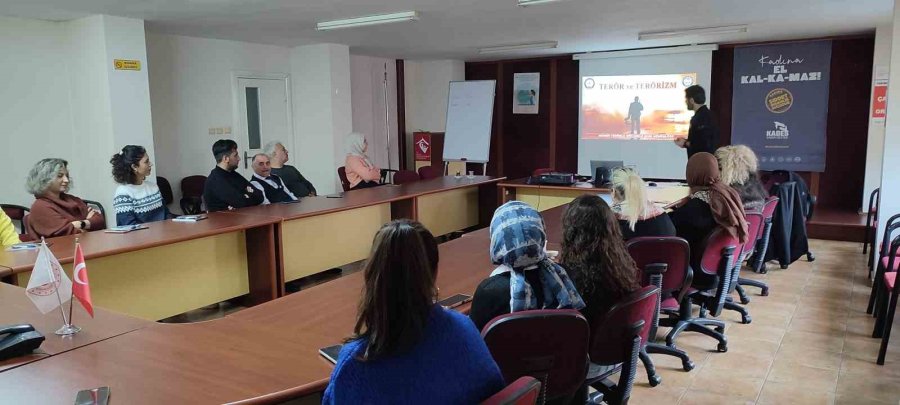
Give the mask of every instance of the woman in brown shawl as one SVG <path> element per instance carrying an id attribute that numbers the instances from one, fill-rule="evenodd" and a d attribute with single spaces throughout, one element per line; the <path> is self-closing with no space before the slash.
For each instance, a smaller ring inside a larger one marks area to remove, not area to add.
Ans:
<path id="1" fill-rule="evenodd" d="M 71 187 L 71 183 L 68 175 L 67 160 L 50 158 L 41 160 L 30 170 L 26 184 L 27 190 L 37 198 L 32 205 L 28 220 L 27 232 L 33 238 L 38 240 L 42 237 L 52 237 L 105 229 L 105 220 L 101 213 L 87 206 L 80 198 L 67 194 Z"/>

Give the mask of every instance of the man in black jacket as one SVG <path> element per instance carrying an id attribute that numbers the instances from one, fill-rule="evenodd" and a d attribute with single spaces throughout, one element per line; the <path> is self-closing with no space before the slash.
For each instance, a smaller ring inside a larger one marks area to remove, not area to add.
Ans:
<path id="1" fill-rule="evenodd" d="M 706 100 L 705 90 L 700 85 L 694 85 L 685 89 L 685 95 L 687 108 L 695 112 L 693 117 L 691 118 L 689 132 L 687 138 L 678 138 L 674 141 L 678 146 L 687 149 L 688 158 L 699 152 L 706 152 L 714 154 L 718 146 L 719 138 L 718 130 L 711 113 L 707 106 L 705 106 Z"/>
<path id="2" fill-rule="evenodd" d="M 208 212 L 220 211 L 259 205 L 264 201 L 264 193 L 251 185 L 249 181 L 235 171 L 240 161 L 236 143 L 232 140 L 221 139 L 215 142 L 211 149 L 218 165 L 210 173 L 205 183 L 203 196 Z"/>

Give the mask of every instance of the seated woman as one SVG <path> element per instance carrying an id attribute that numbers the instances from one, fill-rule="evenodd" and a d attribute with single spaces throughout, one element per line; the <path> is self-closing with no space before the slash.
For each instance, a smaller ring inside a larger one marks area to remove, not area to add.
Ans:
<path id="1" fill-rule="evenodd" d="M 26 184 L 27 191 L 34 195 L 36 199 L 31 207 L 27 230 L 28 234 L 37 241 L 42 237 L 52 237 L 105 229 L 105 220 L 101 213 L 88 206 L 79 198 L 66 193 L 72 188 L 66 161 L 62 159 L 48 158 L 37 162 L 29 172 Z"/>
<path id="2" fill-rule="evenodd" d="M 601 198 L 595 195 L 582 195 L 569 204 L 563 216 L 563 234 L 560 263 L 568 272 L 586 305 L 582 312 L 590 323 L 607 312 L 614 305 L 626 296 L 640 287 L 635 263 L 627 251 L 623 242 L 619 224 L 613 212 Z"/>
<path id="3" fill-rule="evenodd" d="M 116 182 L 120 184 L 115 191 L 114 204 L 117 225 L 131 225 L 165 220 L 169 215 L 168 209 L 165 205 L 160 190 L 156 184 L 145 179 L 151 174 L 152 167 L 148 155 L 143 147 L 134 145 L 128 145 L 123 148 L 120 153 L 113 155 L 110 161 L 112 168 L 112 174 Z"/>
<path id="4" fill-rule="evenodd" d="M 648 200 L 646 189 L 643 179 L 632 169 L 616 169 L 611 176 L 613 204 L 611 208 L 617 217 L 624 239 L 646 236 L 675 236 L 675 229 L 669 217 L 660 209 Z"/>
<path id="5" fill-rule="evenodd" d="M 360 189 L 378 186 L 381 178 L 381 169 L 374 165 L 366 155 L 367 147 L 367 142 L 363 135 L 355 132 L 348 135 L 346 139 L 346 152 L 347 154 L 344 167 L 346 176 L 350 184 L 350 189 Z"/>
<path id="6" fill-rule="evenodd" d="M 353 335 L 343 346 L 322 400 L 323 404 L 395 403 L 466 404 L 478 403 L 504 388 L 503 377 L 478 331 L 464 315 L 436 304 L 437 245 L 432 235 L 418 223 L 398 219 L 383 226 L 376 235 L 371 253 L 363 271 L 365 287 Z"/>
<path id="7" fill-rule="evenodd" d="M 583 309 L 585 304 L 564 268 L 552 261 L 545 252 L 546 238 L 542 217 L 534 208 L 520 201 L 511 201 L 496 209 L 490 225 L 491 242 L 490 251 L 492 262 L 499 266 L 477 288 L 473 298 L 470 317 L 480 331 L 494 317 L 508 313 L 536 309 Z"/>
<path id="8" fill-rule="evenodd" d="M 755 153 L 748 147 L 744 145 L 729 145 L 717 149 L 715 153 L 721 172 L 721 181 L 737 191 L 746 210 L 761 210 L 768 196 L 758 176 L 758 162 Z"/>
<path id="9" fill-rule="evenodd" d="M 742 204 L 736 191 L 724 184 L 721 180 L 717 161 L 712 154 L 705 152 L 695 153 L 688 161 L 686 172 L 687 181 L 690 188 L 690 195 L 684 200 L 669 214 L 676 229 L 677 236 L 686 239 L 690 245 L 692 265 L 696 265 L 701 257 L 704 240 L 718 225 L 744 243 L 747 237 L 747 225 Z M 695 279 L 699 276 L 698 272 L 694 272 Z"/>
<path id="10" fill-rule="evenodd" d="M 18 234 L 9 216 L 0 208 L 0 247 L 5 247 L 17 244 L 21 242 Z"/>

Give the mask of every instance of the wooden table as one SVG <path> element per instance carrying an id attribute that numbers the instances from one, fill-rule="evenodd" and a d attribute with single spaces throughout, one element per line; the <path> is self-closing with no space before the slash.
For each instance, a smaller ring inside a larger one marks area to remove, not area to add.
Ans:
<path id="1" fill-rule="evenodd" d="M 410 218 L 420 220 L 437 235 L 481 225 L 486 226 L 498 201 L 496 183 L 504 179 L 481 176 L 456 178 L 449 176 L 394 186 L 388 186 L 345 192 L 342 198 L 311 197 L 292 204 L 275 204 L 210 214 L 208 219 L 194 223 L 163 221 L 148 224 L 148 229 L 122 234 L 91 232 L 79 236 L 87 262 L 95 305 L 150 320 L 157 320 L 239 296 L 249 295 L 249 304 L 258 304 L 284 295 L 284 282 L 293 280 L 364 259 L 368 254 L 375 231 L 391 219 Z M 36 251 L 5 251 L 0 251 L 0 275 L 21 286 L 27 285 L 36 256 Z M 50 249 L 71 275 L 75 235 L 48 239 Z"/>
<path id="2" fill-rule="evenodd" d="M 275 225 L 282 219 L 257 215 L 237 215 L 229 213 L 211 213 L 208 219 L 193 223 L 163 221 L 147 224 L 148 228 L 124 234 L 107 233 L 100 231 L 78 235 L 87 262 L 94 305 L 149 320 L 157 320 L 249 293 L 251 303 L 269 301 L 279 296 L 276 269 Z M 0 276 L 14 275 L 16 284 L 26 286 L 38 251 L 11 251 L 1 250 L 0 263 L 9 270 Z M 63 265 L 70 278 L 76 235 L 48 239 L 50 249 Z"/>
<path id="3" fill-rule="evenodd" d="M 363 274 L 358 272 L 233 314 L 217 320 L 192 324 L 158 324 L 7 371 L 0 377 L 0 397 L 11 403 L 68 403 L 79 389 L 108 386 L 116 403 L 141 404 L 177 403 L 214 404 L 251 398 L 287 390 L 296 396 L 318 393 L 326 388 L 333 366 L 317 353 L 320 348 L 339 343 L 351 334 L 363 286 Z M 481 229 L 440 245 L 440 261 L 437 283 L 442 298 L 461 293 L 473 295 L 478 285 L 495 267 L 489 260 L 489 229 Z M 542 211 L 550 249 L 559 249 L 564 206 Z M 457 309 L 466 314 L 471 306 L 465 305 Z M 49 384 L 40 384 L 36 381 L 53 381 Z"/>
<path id="4" fill-rule="evenodd" d="M 91 318 L 77 302 L 73 311 L 74 324 L 83 328 L 80 333 L 67 337 L 58 336 L 53 333 L 63 324 L 59 310 L 42 315 L 27 297 L 23 288 L 6 284 L 0 282 L 0 325 L 8 325 L 28 323 L 35 327 L 35 330 L 44 335 L 46 339 L 36 353 L 28 356 L 0 361 L 0 372 L 95 343 L 133 331 L 154 324 L 147 321 L 112 312 L 101 308 L 95 308 L 95 317 Z"/>
<path id="5" fill-rule="evenodd" d="M 487 226 L 498 203 L 496 184 L 504 179 L 481 176 L 456 178 L 448 176 L 439 178 L 413 182 L 397 186 L 390 185 L 345 192 L 342 198 L 315 197 L 303 199 L 298 203 L 257 206 L 234 211 L 239 214 L 275 216 L 284 219 L 276 231 L 282 268 L 280 272 L 283 282 L 291 281 L 330 269 L 365 259 L 368 255 L 375 232 L 385 223 L 393 219 L 406 218 L 419 220 L 437 236 L 476 226 Z"/>
<path id="6" fill-rule="evenodd" d="M 115 403 L 140 404 L 181 403 L 213 404 L 244 399 L 292 388 L 299 394 L 311 394 L 324 390 L 333 367 L 317 353 L 319 348 L 338 343 L 351 333 L 363 284 L 362 273 L 356 273 L 270 302 L 255 306 L 218 320 L 191 324 L 155 324 L 149 327 L 8 371 L 0 379 L 0 398 L 11 403 L 66 403 L 81 389 L 109 385 Z M 489 234 L 486 228 L 440 245 L 441 260 L 437 282 L 443 298 L 459 293 L 473 294 L 476 287 L 494 268 L 488 257 Z M 53 381 L 46 385 L 37 381 Z"/>
<path id="7" fill-rule="evenodd" d="M 527 184 L 528 178 L 499 182 L 502 203 L 512 200 L 518 200 L 528 203 L 540 211 L 549 209 L 567 204 L 580 195 L 589 194 L 611 194 L 611 190 L 607 188 L 589 187 L 585 188 L 572 186 L 542 185 L 536 184 Z M 681 199 L 688 195 L 688 188 L 674 183 L 668 183 L 658 182 L 656 187 L 647 187 L 650 200 L 665 205 Z"/>

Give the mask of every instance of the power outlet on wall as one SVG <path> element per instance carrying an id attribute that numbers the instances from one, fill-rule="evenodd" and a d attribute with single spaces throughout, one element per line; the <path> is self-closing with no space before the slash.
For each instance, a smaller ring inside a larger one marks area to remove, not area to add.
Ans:
<path id="1" fill-rule="evenodd" d="M 211 135 L 215 135 L 216 133 L 216 128 L 209 128 L 208 130 L 208 134 Z"/>

